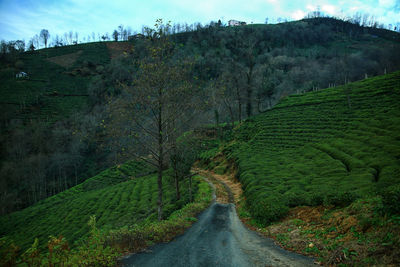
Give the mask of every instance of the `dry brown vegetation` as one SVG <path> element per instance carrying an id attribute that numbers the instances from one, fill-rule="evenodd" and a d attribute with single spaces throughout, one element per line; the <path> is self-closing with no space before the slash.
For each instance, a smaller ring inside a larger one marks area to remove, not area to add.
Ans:
<path id="1" fill-rule="evenodd" d="M 133 49 L 133 45 L 131 43 L 125 42 L 107 42 L 106 45 L 110 53 L 110 55 L 112 59 L 117 57 L 121 55 L 125 52 L 126 53 L 132 50 Z"/>
<path id="2" fill-rule="evenodd" d="M 73 66 L 76 61 L 83 52 L 82 50 L 78 51 L 73 53 L 67 54 L 60 56 L 51 57 L 47 59 L 49 61 L 65 68 L 68 68 Z"/>

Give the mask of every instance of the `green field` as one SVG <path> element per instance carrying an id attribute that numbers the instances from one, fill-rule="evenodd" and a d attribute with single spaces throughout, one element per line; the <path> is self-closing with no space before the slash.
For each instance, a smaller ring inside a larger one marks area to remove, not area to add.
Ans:
<path id="1" fill-rule="evenodd" d="M 389 191 L 395 191 L 400 183 L 400 71 L 384 76 L 380 76 L 342 86 L 285 98 L 272 110 L 251 118 L 235 129 L 233 140 L 224 149 L 225 154 L 237 164 L 239 180 L 242 184 L 248 207 L 253 216 L 263 223 L 267 223 L 283 217 L 290 207 L 305 205 L 324 205 L 346 206 L 356 199 L 381 195 L 384 199 Z"/>
<path id="2" fill-rule="evenodd" d="M 89 227 L 87 223 L 91 215 L 95 215 L 97 219 L 97 226 L 103 230 L 115 229 L 136 224 L 146 220 L 150 222 L 157 220 L 156 202 L 157 198 L 157 178 L 155 174 L 144 176 L 140 176 L 152 171 L 152 169 L 142 163 L 133 161 L 107 170 L 66 191 L 49 198 L 21 211 L 15 212 L 0 218 L 0 235 L 11 239 L 24 250 L 32 244 L 35 237 L 39 238 L 40 247 L 45 247 L 50 235 L 57 236 L 61 234 L 67 239 L 70 244 L 77 245 L 73 243 L 89 235 Z M 172 212 L 182 207 L 189 202 L 188 182 L 181 182 L 181 201 L 175 202 L 175 189 L 167 170 L 164 176 L 163 186 L 164 202 L 164 216 L 168 217 Z M 193 189 L 197 190 L 198 181 L 194 180 Z"/>
<path id="3" fill-rule="evenodd" d="M 0 70 L 0 79 L 2 83 L 0 91 L 0 104 L 3 117 L 6 112 L 12 118 L 18 118 L 22 119 L 31 118 L 38 118 L 49 121 L 54 121 L 64 118 L 76 111 L 86 107 L 88 102 L 87 91 L 88 84 L 95 75 L 100 75 L 98 66 L 104 66 L 110 62 L 110 56 L 109 51 L 105 43 L 91 43 L 87 44 L 44 49 L 20 54 L 17 61 L 23 65 L 19 70 L 13 67 L 2 67 Z M 26 79 L 16 79 L 15 74 L 20 71 L 24 71 L 30 76 Z"/>

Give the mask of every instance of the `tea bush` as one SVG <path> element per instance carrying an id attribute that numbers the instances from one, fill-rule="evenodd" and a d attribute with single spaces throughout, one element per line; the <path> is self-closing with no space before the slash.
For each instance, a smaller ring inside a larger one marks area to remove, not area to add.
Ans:
<path id="1" fill-rule="evenodd" d="M 396 186 L 400 184 L 400 166 L 398 162 L 400 155 L 400 72 L 372 78 L 353 83 L 345 91 L 343 87 L 330 88 L 308 93 L 286 97 L 271 110 L 250 118 L 233 130 L 233 140 L 224 146 L 223 151 L 228 159 L 237 163 L 238 177 L 243 187 L 246 202 L 253 216 L 263 223 L 270 222 L 284 216 L 289 207 L 304 205 L 331 205 L 339 207 L 347 206 L 357 199 L 375 197 L 381 193 L 387 212 L 398 213 L 398 208 L 394 203 L 398 203 L 398 190 Z M 347 94 L 351 100 L 351 108 L 347 103 Z"/>

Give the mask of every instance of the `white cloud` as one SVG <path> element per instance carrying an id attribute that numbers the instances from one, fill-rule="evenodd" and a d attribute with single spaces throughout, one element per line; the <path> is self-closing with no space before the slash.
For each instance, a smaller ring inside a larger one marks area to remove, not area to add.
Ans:
<path id="1" fill-rule="evenodd" d="M 297 10 L 291 14 L 291 17 L 295 20 L 299 20 L 305 17 L 306 15 L 307 14 L 303 11 L 301 10 Z"/>
<path id="2" fill-rule="evenodd" d="M 379 5 L 381 5 L 388 8 L 392 7 L 396 4 L 396 0 L 379 0 Z"/>
<path id="3" fill-rule="evenodd" d="M 313 5 L 309 4 L 306 6 L 307 10 L 312 11 L 316 11 L 317 9 L 317 7 Z"/>
<path id="4" fill-rule="evenodd" d="M 335 6 L 331 5 L 322 5 L 321 10 L 326 13 L 330 15 L 335 15 L 337 12 L 337 8 Z"/>

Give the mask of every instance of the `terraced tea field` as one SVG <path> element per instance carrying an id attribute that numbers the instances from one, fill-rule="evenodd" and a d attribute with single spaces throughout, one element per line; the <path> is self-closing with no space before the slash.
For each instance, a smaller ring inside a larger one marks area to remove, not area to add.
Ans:
<path id="1" fill-rule="evenodd" d="M 88 235 L 89 229 L 88 222 L 91 215 L 96 215 L 97 225 L 101 230 L 114 229 L 135 224 L 146 220 L 150 221 L 157 220 L 156 202 L 157 198 L 157 178 L 155 174 L 143 175 L 152 171 L 149 167 L 137 162 L 132 162 L 109 169 L 66 191 L 49 198 L 21 211 L 15 212 L 0 218 L 0 236 L 6 235 L 25 250 L 33 243 L 35 237 L 39 238 L 40 247 L 45 247 L 50 235 L 57 236 L 61 234 L 72 244 Z M 167 173 L 163 182 L 164 192 L 164 215 L 167 216 L 175 210 L 180 208 L 189 201 L 188 183 L 181 183 L 181 200 L 175 203 L 175 189 L 170 178 Z M 197 191 L 197 183 L 195 179 L 193 189 Z"/>
<path id="2" fill-rule="evenodd" d="M 323 203 L 328 205 L 343 206 L 347 205 L 357 198 L 366 198 L 378 195 L 385 195 L 385 191 L 400 185 L 400 71 L 339 87 L 288 97 L 271 110 L 249 119 L 234 131 L 234 140 L 225 149 L 225 154 L 237 164 L 239 171 L 238 175 L 243 187 L 247 203 L 252 214 L 263 223 L 275 220 L 285 215 L 289 207 L 304 205 L 318 205 Z"/>
<path id="3" fill-rule="evenodd" d="M 29 74 L 29 79 L 16 79 L 15 75 L 19 70 L 10 67 L 0 69 L 0 79 L 2 83 L 0 91 L 0 110 L 4 116 L 9 113 L 8 117 L 24 119 L 27 118 L 41 118 L 42 120 L 53 121 L 61 119 L 86 106 L 88 97 L 87 87 L 92 77 L 99 74 L 96 71 L 96 66 L 105 65 L 110 62 L 110 57 L 108 49 L 105 43 L 91 43 L 55 48 L 42 49 L 35 51 L 22 53 L 19 57 L 18 61 L 22 64 L 21 70 Z"/>

